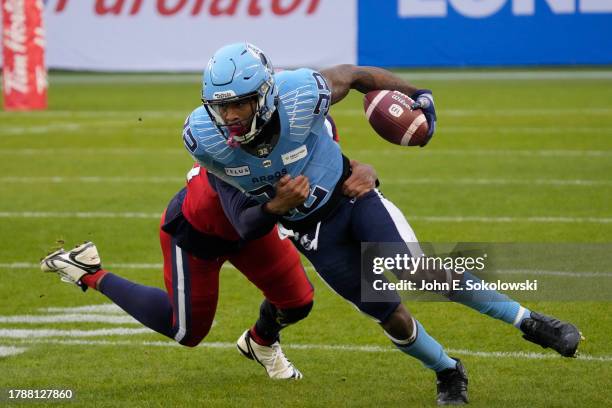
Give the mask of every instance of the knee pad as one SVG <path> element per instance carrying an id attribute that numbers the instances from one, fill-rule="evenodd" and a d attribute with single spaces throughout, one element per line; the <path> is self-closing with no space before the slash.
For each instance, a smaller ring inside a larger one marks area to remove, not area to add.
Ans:
<path id="1" fill-rule="evenodd" d="M 277 309 L 277 320 L 283 327 L 297 322 L 303 319 L 308 316 L 313 306 L 313 301 L 301 306 L 295 308 Z"/>

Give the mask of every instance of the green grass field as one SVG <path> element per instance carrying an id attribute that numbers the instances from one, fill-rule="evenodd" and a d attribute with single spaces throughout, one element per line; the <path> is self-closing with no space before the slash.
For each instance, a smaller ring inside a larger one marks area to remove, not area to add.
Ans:
<path id="1" fill-rule="evenodd" d="M 135 282 L 162 287 L 161 258 L 157 234 L 158 216 L 179 187 L 192 163 L 181 142 L 183 118 L 199 103 L 198 76 L 143 76 L 51 74 L 48 111 L 0 114 L 0 356 L 0 405 L 24 406 L 29 403 L 6 400 L 7 389 L 68 388 L 77 396 L 67 406 L 128 407 L 234 406 L 435 406 L 435 377 L 417 362 L 394 350 L 377 326 L 331 292 L 310 267 L 309 274 L 316 289 L 315 308 L 308 319 L 282 333 L 285 352 L 306 376 L 300 383 L 271 382 L 261 367 L 239 356 L 233 342 L 256 319 L 261 295 L 234 268 L 223 269 L 216 324 L 202 345 L 194 349 L 182 348 L 107 308 L 79 309 L 73 308 L 110 303 L 103 295 L 90 291 L 85 293 L 37 270 L 37 260 L 60 238 L 69 246 L 84 240 L 94 240 L 108 269 Z M 401 208 L 421 240 L 444 242 L 612 242 L 612 70 L 599 78 L 573 78 L 570 71 L 555 71 L 570 75 L 568 79 L 523 79 L 461 79 L 406 73 L 417 85 L 434 89 L 439 116 L 438 133 L 426 149 L 395 147 L 376 136 L 363 117 L 361 95 L 354 93 L 331 109 L 341 132 L 343 150 L 349 157 L 375 165 L 382 183 L 382 191 Z M 549 302 L 527 303 L 530 308 L 574 322 L 585 334 L 581 358 L 567 360 L 522 339 L 519 331 L 456 304 L 426 302 L 408 303 L 412 312 L 445 347 L 463 360 L 469 372 L 472 407 L 509 407 L 612 406 L 609 390 L 612 373 L 612 304 L 608 302 Z M 97 317 L 101 322 L 75 322 L 73 317 Z M 61 406 L 58 402 L 36 402 L 36 406 Z"/>

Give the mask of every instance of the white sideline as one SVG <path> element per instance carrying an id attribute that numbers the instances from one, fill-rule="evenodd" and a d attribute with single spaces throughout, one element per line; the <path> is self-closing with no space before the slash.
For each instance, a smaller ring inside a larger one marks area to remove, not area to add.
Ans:
<path id="1" fill-rule="evenodd" d="M 17 355 L 23 353 L 28 350 L 27 348 L 10 346 L 0 346 L 0 357 L 5 357 L 13 355 Z"/>
<path id="2" fill-rule="evenodd" d="M 446 185 L 506 185 L 569 186 L 612 186 L 612 180 L 559 179 L 527 179 L 479 178 L 459 178 L 455 179 L 443 178 L 417 178 L 393 179 L 385 178 L 383 184 L 397 184 L 401 185 L 424 184 L 429 185 L 433 184 Z M 185 183 L 184 177 L 170 177 L 158 176 L 142 177 L 136 176 L 132 177 L 94 176 L 71 177 L 59 176 L 48 176 L 44 177 L 36 176 L 5 176 L 0 178 L 0 183 L 17 183 L 21 184 L 30 183 L 44 183 L 48 184 L 69 183 L 124 183 L 128 184 L 137 183 L 150 183 L 154 184 L 165 183 Z"/>
<path id="3" fill-rule="evenodd" d="M 27 344 L 44 344 L 114 346 L 142 346 L 165 347 L 182 347 L 177 342 L 163 341 L 97 340 L 72 340 L 50 339 L 21 339 L 18 343 Z M 284 344 L 283 348 L 287 349 L 306 350 L 338 351 L 345 352 L 358 352 L 379 353 L 396 352 L 399 351 L 391 346 L 365 345 L 357 345 L 341 344 L 337 345 L 319 344 Z M 490 352 L 484 351 L 476 351 L 464 349 L 454 349 L 450 348 L 445 350 L 451 354 L 455 354 L 487 358 L 538 359 L 536 360 L 551 359 L 562 359 L 555 353 L 515 352 L 494 351 Z M 197 346 L 201 348 L 220 349 L 233 349 L 236 347 L 235 343 L 223 342 L 204 342 Z M 578 355 L 577 360 L 605 362 L 612 362 L 612 355 L 595 356 L 589 355 Z"/>
<path id="4" fill-rule="evenodd" d="M 578 217 L 556 216 L 535 216 L 525 217 L 503 216 L 439 216 L 411 215 L 407 217 L 409 221 L 443 222 L 462 223 L 468 222 L 501 223 L 588 223 L 605 224 L 612 223 L 612 218 L 604 217 Z M 128 212 L 35 212 L 37 211 L 13 212 L 5 211 L 0 213 L 0 218 L 7 218 L 11 219 L 20 218 L 76 218 L 99 219 L 113 218 L 130 219 L 159 219 L 162 213 Z"/>

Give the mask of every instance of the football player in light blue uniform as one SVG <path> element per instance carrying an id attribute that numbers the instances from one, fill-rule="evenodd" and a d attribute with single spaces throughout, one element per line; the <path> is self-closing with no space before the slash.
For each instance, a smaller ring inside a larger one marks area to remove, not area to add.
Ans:
<path id="1" fill-rule="evenodd" d="M 438 376 L 438 404 L 467 404 L 467 375 L 460 361 L 449 356 L 402 304 L 398 294 L 394 292 L 381 302 L 364 302 L 361 297 L 361 242 L 417 242 L 415 235 L 399 209 L 374 189 L 354 200 L 344 195 L 342 186 L 351 171 L 350 162 L 331 139 L 324 122 L 329 107 L 343 98 L 352 88 L 364 92 L 382 89 L 397 90 L 411 96 L 425 113 L 429 127 L 428 142 L 434 132 L 436 119 L 431 90 L 419 90 L 387 71 L 378 68 L 343 65 L 318 72 L 307 69 L 274 73 L 271 63 L 261 50 L 247 42 L 225 46 L 217 51 L 205 68 L 202 98 L 204 106 L 195 109 L 184 123 L 183 136 L 185 145 L 194 158 L 209 170 L 211 184 L 218 192 L 226 215 L 243 238 L 250 239 L 265 233 L 277 222 L 333 290 L 379 323 L 388 337 L 401 351 L 418 359 Z M 530 311 L 497 291 L 480 291 L 448 293 L 449 298 L 522 329 L 527 339 L 543 346 L 553 348 L 566 357 L 574 355 L 581 336 L 575 326 Z M 478 278 L 466 273 L 465 280 Z M 415 247 L 419 245 L 407 245 L 406 252 Z"/>

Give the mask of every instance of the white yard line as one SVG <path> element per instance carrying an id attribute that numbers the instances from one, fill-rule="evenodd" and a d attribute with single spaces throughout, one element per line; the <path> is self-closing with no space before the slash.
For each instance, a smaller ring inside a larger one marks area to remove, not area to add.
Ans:
<path id="1" fill-rule="evenodd" d="M 140 323 L 132 317 L 124 313 L 124 316 L 99 314 L 89 314 L 83 313 L 81 314 L 70 314 L 48 315 L 24 315 L 0 316 L 0 323 L 24 323 L 28 324 L 51 323 L 77 323 L 84 322 L 101 323 L 124 324 L 136 324 L 140 325 Z"/>
<path id="2" fill-rule="evenodd" d="M 125 212 L 31 212 L 28 211 L 24 212 L 0 212 L 0 218 L 78 218 L 101 219 L 113 218 L 132 219 L 158 219 L 161 217 L 161 213 Z"/>
<path id="3" fill-rule="evenodd" d="M 56 337 L 77 337 L 75 338 L 84 337 L 115 336 L 127 336 L 139 334 L 147 334 L 154 333 L 151 329 L 142 327 L 144 328 L 112 328 L 88 330 L 71 330 L 49 329 L 6 329 L 0 328 L 0 338 L 12 338 L 19 339 Z"/>
<path id="4" fill-rule="evenodd" d="M 4 357 L 21 354 L 28 350 L 27 348 L 10 346 L 0 346 L 0 357 Z"/>
<path id="5" fill-rule="evenodd" d="M 521 116 L 537 116 L 560 117 L 566 117 L 570 115 L 608 115 L 612 113 L 612 107 L 598 107 L 586 108 L 575 107 L 577 108 L 544 108 L 522 109 L 513 108 L 501 109 L 471 108 L 473 109 L 439 109 L 439 117 L 478 117 L 482 116 L 493 117 L 509 117 L 513 118 Z M 335 105 L 330 112 L 333 117 L 350 116 L 365 117 L 365 112 L 361 109 L 336 107 Z M 345 127 L 340 127 L 341 132 Z"/>
<path id="6" fill-rule="evenodd" d="M 172 149 L 136 148 L 127 147 L 123 148 L 119 147 L 115 148 L 88 148 L 84 147 L 81 148 L 13 148 L 0 149 L 0 155 L 17 156 L 46 156 L 69 155 L 89 155 L 104 156 L 127 155 L 148 155 L 152 156 L 161 155 L 184 155 L 188 158 L 188 154 L 185 149 L 177 148 Z"/>
<path id="7" fill-rule="evenodd" d="M 438 222 L 457 223 L 584 223 L 607 224 L 612 223 L 612 218 L 602 217 L 567 217 L 561 216 L 557 217 L 547 216 L 516 217 L 510 216 L 499 216 L 495 217 L 489 216 L 409 216 L 407 220 L 412 221 Z"/>
<path id="8" fill-rule="evenodd" d="M 558 271 L 545 270 L 521 269 L 509 269 L 503 270 L 501 269 L 494 272 L 503 275 L 520 275 L 561 276 L 565 277 L 588 278 L 612 278 L 612 273 L 606 272 L 580 272 Z"/>
<path id="9" fill-rule="evenodd" d="M 606 217 L 580 217 L 558 216 L 532 216 L 526 217 L 504 216 L 438 216 L 412 215 L 407 218 L 411 221 L 440 222 L 453 223 L 584 223 L 607 224 L 612 223 L 612 218 Z M 70 218 L 93 219 L 159 219 L 162 213 L 126 212 L 37 212 L 33 211 L 19 212 L 9 212 L 5 211 L 0 213 L 0 218 L 16 219 L 21 218 Z"/>
<path id="10" fill-rule="evenodd" d="M 510 137 L 523 138 L 527 136 L 540 135 L 588 134 L 589 135 L 598 134 L 603 134 L 607 136 L 612 136 L 612 127 L 606 126 L 474 126 L 446 125 L 437 129 L 436 134 L 444 135 L 445 134 L 463 134 L 467 133 L 469 137 L 476 136 L 480 136 L 489 137 L 499 135 L 506 137 Z M 341 141 L 344 133 L 348 135 L 363 129 L 355 127 L 346 126 L 338 128 Z"/>
<path id="11" fill-rule="evenodd" d="M 407 153 L 414 154 L 418 153 L 425 156 L 431 155 L 436 156 L 492 156 L 553 158 L 564 157 L 586 157 L 591 158 L 596 157 L 609 158 L 612 154 L 612 150 L 588 150 L 550 149 L 530 150 L 488 149 L 408 149 L 398 146 L 394 148 L 378 149 L 356 149 L 348 152 L 350 156 L 367 155 L 403 155 Z M 114 148 L 84 148 L 0 148 L 0 155 L 17 156 L 46 156 L 69 155 L 94 155 L 98 156 L 113 155 L 183 155 L 188 158 L 187 150 L 179 148 L 166 149 L 118 147 Z"/>
<path id="12" fill-rule="evenodd" d="M 493 178 L 458 178 L 454 179 L 444 178 L 412 178 L 393 179 L 386 178 L 383 184 L 415 185 L 424 184 L 429 185 L 433 184 L 442 185 L 472 185 L 476 186 L 499 185 L 526 185 L 549 186 L 572 186 L 583 187 L 612 186 L 612 180 L 563 179 L 515 179 Z M 146 177 L 136 176 L 132 177 L 122 176 L 83 176 L 79 177 L 49 176 L 44 177 L 36 176 L 5 176 L 0 178 L 0 184 L 4 183 L 6 184 L 15 183 L 22 184 L 45 183 L 51 184 L 72 183 L 102 183 L 125 184 L 142 183 L 159 184 L 166 183 L 173 184 L 186 182 L 183 177 L 174 177 L 154 176 Z"/>
<path id="13" fill-rule="evenodd" d="M 71 307 L 55 307 L 41 308 L 37 310 L 41 312 L 54 313 L 91 313 L 111 315 L 116 314 L 126 314 L 120 307 L 115 304 L 111 303 L 105 303 L 103 304 L 91 305 Z M 37 266 L 39 264 L 34 264 Z"/>
<path id="14" fill-rule="evenodd" d="M 50 344 L 69 345 L 100 346 L 132 346 L 141 347 L 145 346 L 174 348 L 181 347 L 177 342 L 161 341 L 99 340 L 83 340 L 37 339 L 20 339 L 19 344 Z M 347 352 L 383 353 L 394 352 L 398 351 L 391 346 L 337 344 L 333 345 L 323 344 L 294 344 L 284 343 L 283 348 L 287 349 Z M 548 359 L 562 359 L 556 353 L 515 352 L 495 351 L 476 351 L 464 349 L 445 349 L 450 353 L 477 357 L 490 358 L 535 359 L 539 360 Z M 233 349 L 236 347 L 235 343 L 225 342 L 204 342 L 197 346 L 201 348 L 220 349 Z M 603 362 L 612 362 L 612 355 L 607 355 L 596 356 L 588 355 L 579 355 L 576 360 Z"/>
<path id="15" fill-rule="evenodd" d="M 612 277 L 612 273 L 608 272 L 595 272 L 587 271 L 581 272 L 559 271 L 535 269 L 500 269 L 491 271 L 491 272 L 502 275 L 515 275 L 558 276 L 584 278 L 608 278 Z M 41 311 L 78 313 L 80 312 L 107 313 L 104 308 L 113 308 L 115 313 L 124 313 L 120 308 L 114 305 L 100 305 L 98 306 L 89 306 L 73 308 L 55 308 L 41 309 Z M 161 270 L 164 264 L 158 263 L 110 263 L 104 265 L 109 271 L 130 269 Z M 18 262 L 12 263 L 0 263 L 0 269 L 38 269 L 40 265 L 36 263 Z M 238 270 L 233 265 L 226 263 L 221 267 L 225 269 Z M 314 267 L 305 264 L 304 268 L 310 271 L 314 271 Z"/>
<path id="16" fill-rule="evenodd" d="M 172 177 L 156 176 L 146 177 L 132 176 L 134 177 L 119 176 L 115 177 L 111 176 L 92 176 L 70 177 L 58 176 L 36 177 L 30 177 L 7 176 L 3 177 L 0 177 L 0 183 L 21 183 L 25 184 L 36 183 L 48 183 L 52 184 L 61 183 L 115 183 L 119 184 L 148 183 L 156 184 L 161 183 L 185 183 L 185 177 Z"/>
<path id="17" fill-rule="evenodd" d="M 396 148 L 384 149 L 358 149 L 350 151 L 350 155 L 356 157 L 360 155 L 395 155 L 404 157 L 406 153 L 413 154 L 439 156 L 481 156 L 486 157 L 491 156 L 495 157 L 504 156 L 512 158 L 517 157 L 526 157 L 549 158 L 570 157 L 575 158 L 586 157 L 591 158 L 598 157 L 609 158 L 612 154 L 612 150 L 564 150 L 552 149 L 530 150 L 487 149 L 424 149 L 422 150 L 413 148 L 409 149 L 398 146 Z"/>

